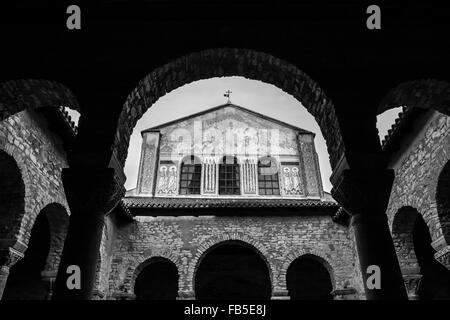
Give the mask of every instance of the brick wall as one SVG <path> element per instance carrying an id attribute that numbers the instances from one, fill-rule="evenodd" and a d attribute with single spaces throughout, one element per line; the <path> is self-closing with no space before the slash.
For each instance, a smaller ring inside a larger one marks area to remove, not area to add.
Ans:
<path id="1" fill-rule="evenodd" d="M 450 158 L 450 117 L 435 111 L 429 111 L 433 113 L 422 129 L 411 143 L 410 146 L 399 155 L 398 160 L 391 164 L 395 171 L 395 178 L 392 189 L 387 212 L 390 228 L 392 229 L 394 218 L 401 208 L 407 207 L 411 207 L 415 209 L 422 215 L 424 220 L 429 227 L 431 236 L 436 250 L 440 250 L 447 245 L 445 241 L 450 238 L 450 227 L 448 223 L 449 216 L 440 215 L 438 211 L 438 204 L 436 200 L 436 193 L 440 174 Z M 400 260 L 408 261 L 408 257 Z"/>
<path id="2" fill-rule="evenodd" d="M 0 232 L 0 239 L 5 243 L 19 242 L 24 251 L 30 237 L 31 230 L 38 214 L 45 208 L 52 204 L 59 204 L 62 209 L 58 212 L 65 217 L 56 216 L 56 219 L 67 220 L 69 211 L 61 179 L 61 169 L 68 166 L 61 139 L 48 129 L 47 121 L 39 114 L 33 111 L 25 111 L 14 115 L 0 122 L 0 151 L 12 158 L 15 162 L 20 173 L 20 177 L 23 182 L 23 205 L 20 210 L 16 210 L 9 215 L 8 221 L 2 220 Z M 61 252 L 65 233 L 59 229 L 68 227 L 66 223 L 56 220 L 49 223 L 53 228 L 51 232 L 55 232 L 53 239 L 52 248 Z M 51 219 L 52 215 L 46 214 Z"/>
<path id="3" fill-rule="evenodd" d="M 303 254 L 314 254 L 323 260 L 331 274 L 333 289 L 338 290 L 353 286 L 357 291 L 356 297 L 362 298 L 361 283 L 354 244 L 351 233 L 348 228 L 335 223 L 327 216 L 273 217 L 220 217 L 208 216 L 198 217 L 187 216 L 183 217 L 136 217 L 134 221 L 118 229 L 112 254 L 108 293 L 109 298 L 119 292 L 133 293 L 134 281 L 137 275 L 136 271 L 140 264 L 153 257 L 163 257 L 169 259 L 177 266 L 179 274 L 179 287 L 180 295 L 192 293 L 196 269 L 205 252 L 214 245 L 227 240 L 235 240 L 242 241 L 254 247 L 268 264 L 272 285 L 272 291 L 286 290 L 286 273 L 290 263 Z"/>

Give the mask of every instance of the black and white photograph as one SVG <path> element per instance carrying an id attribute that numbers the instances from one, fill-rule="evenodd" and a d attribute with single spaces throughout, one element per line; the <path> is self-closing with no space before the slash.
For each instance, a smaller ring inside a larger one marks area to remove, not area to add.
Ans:
<path id="1" fill-rule="evenodd" d="M 275 319 L 283 309 L 297 312 L 311 304 L 317 309 L 350 308 L 367 300 L 402 301 L 403 308 L 419 303 L 410 300 L 450 300 L 450 9 L 440 2 L 288 1 L 173 1 L 169 0 L 19 1 L 0 3 L 0 308 L 45 305 L 46 310 L 73 301 L 97 300 L 89 305 L 140 307 L 162 304 L 172 319 L 222 318 Z"/>

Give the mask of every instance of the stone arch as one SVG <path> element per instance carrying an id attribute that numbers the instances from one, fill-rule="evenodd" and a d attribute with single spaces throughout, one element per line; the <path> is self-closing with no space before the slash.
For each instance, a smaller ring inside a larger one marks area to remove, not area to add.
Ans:
<path id="1" fill-rule="evenodd" d="M 259 242 L 244 234 L 236 233 L 231 234 L 225 233 L 221 233 L 206 240 L 201 243 L 189 265 L 186 280 L 189 291 L 195 291 L 195 277 L 199 266 L 207 254 L 219 246 L 225 244 L 239 244 L 247 247 L 253 250 L 265 263 L 268 270 L 272 288 L 272 292 L 274 288 L 274 281 L 277 277 L 276 270 L 268 258 L 269 254 L 267 249 Z"/>
<path id="2" fill-rule="evenodd" d="M 165 94 L 181 86 L 195 81 L 214 77 L 235 76 L 240 76 L 251 79 L 258 80 L 274 85 L 295 97 L 315 118 L 325 138 L 332 168 L 336 166 L 339 160 L 343 156 L 345 151 L 339 124 L 332 101 L 328 98 L 322 89 L 307 75 L 292 64 L 265 53 L 247 49 L 227 48 L 216 48 L 188 54 L 154 70 L 139 82 L 136 87 L 127 98 L 118 122 L 114 145 L 119 161 L 123 166 L 125 162 L 131 133 L 137 122 L 153 103 Z"/>
<path id="3" fill-rule="evenodd" d="M 279 274 L 278 283 L 281 289 L 287 289 L 287 283 L 286 279 L 289 266 L 297 259 L 306 256 L 316 260 L 322 264 L 328 272 L 329 272 L 333 290 L 337 289 L 336 288 L 336 276 L 332 265 L 327 257 L 325 253 L 318 249 L 305 249 L 295 248 L 288 253 L 284 258 L 280 270 Z"/>
<path id="4" fill-rule="evenodd" d="M 139 264 L 135 269 L 133 273 L 133 276 L 130 283 L 130 292 L 134 292 L 136 285 L 137 278 L 138 278 L 141 273 L 144 269 L 152 264 L 160 262 L 162 262 L 170 265 L 176 269 L 178 280 L 177 286 L 179 291 L 181 283 L 180 269 L 180 265 L 177 265 L 172 259 L 156 255 L 154 255 Z"/>
<path id="5" fill-rule="evenodd" d="M 136 279 L 140 272 L 148 265 L 152 263 L 152 261 L 159 259 L 170 262 L 177 268 L 179 276 L 178 286 L 181 290 L 182 284 L 182 278 L 180 273 L 183 269 L 182 263 L 177 255 L 170 250 L 151 252 L 151 250 L 145 250 L 144 254 L 135 259 L 128 269 L 130 273 L 128 283 L 124 284 L 129 292 L 133 292 L 133 287 L 134 289 Z"/>
<path id="6" fill-rule="evenodd" d="M 1 83 L 0 86 L 0 121 L 12 115 L 20 112 L 24 110 L 28 110 L 37 108 L 50 106 L 55 107 L 66 106 L 71 108 L 80 112 L 79 104 L 75 96 L 69 88 L 58 82 L 41 79 L 22 79 L 18 80 L 13 80 Z"/>
<path id="7" fill-rule="evenodd" d="M 421 79 L 419 80 L 403 82 L 389 92 L 383 99 L 378 107 L 378 114 L 380 114 L 387 110 L 397 107 L 407 106 L 413 108 L 430 109 L 434 109 L 446 115 L 450 115 L 450 83 L 434 79 Z"/>
<path id="8" fill-rule="evenodd" d="M 436 187 L 435 198 L 437 210 L 437 214 L 442 229 L 442 233 L 447 245 L 450 245 L 450 159 L 444 166 L 440 172 L 437 180 Z"/>
<path id="9" fill-rule="evenodd" d="M 417 257 L 414 249 L 413 236 L 414 225 L 420 214 L 415 207 L 408 206 L 402 206 L 395 214 L 393 218 L 391 232 L 400 266 L 403 272 L 419 272 L 419 267 Z"/>

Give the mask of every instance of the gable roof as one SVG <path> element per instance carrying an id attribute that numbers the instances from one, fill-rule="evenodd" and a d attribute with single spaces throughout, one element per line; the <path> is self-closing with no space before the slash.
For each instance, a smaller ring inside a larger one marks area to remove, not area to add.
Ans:
<path id="1" fill-rule="evenodd" d="M 221 105 L 204 110 L 187 116 L 170 121 L 153 127 L 151 127 L 141 131 L 141 134 L 148 132 L 155 131 L 173 124 L 193 118 L 227 107 L 232 107 L 242 111 L 264 119 L 278 124 L 282 126 L 288 127 L 301 133 L 308 134 L 315 136 L 315 133 L 287 123 L 262 114 L 246 108 L 230 103 L 225 104 Z"/>

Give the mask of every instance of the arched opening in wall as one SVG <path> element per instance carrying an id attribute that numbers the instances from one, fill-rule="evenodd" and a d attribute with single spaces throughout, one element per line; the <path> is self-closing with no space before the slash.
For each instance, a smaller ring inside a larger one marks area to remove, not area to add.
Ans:
<path id="1" fill-rule="evenodd" d="M 330 273 L 319 258 L 312 255 L 303 255 L 292 262 L 287 271 L 286 278 L 289 295 L 292 300 L 333 300 L 331 293 L 333 289 Z"/>
<path id="2" fill-rule="evenodd" d="M 394 243 L 402 272 L 405 278 L 416 277 L 421 277 L 417 288 L 417 284 L 407 288 L 410 296 L 414 296 L 414 299 L 428 300 L 433 299 L 450 299 L 450 271 L 440 264 L 434 257 L 435 251 L 431 245 L 432 241 L 429 229 L 420 213 L 415 208 L 409 207 L 402 207 L 396 214 L 393 221 L 392 234 Z"/>
<path id="3" fill-rule="evenodd" d="M 9 155 L 0 149 L 0 239 L 14 239 L 19 228 L 21 219 L 24 213 L 25 207 L 25 187 L 20 170 L 14 158 Z"/>
<path id="4" fill-rule="evenodd" d="M 435 251 L 431 245 L 432 241 L 428 227 L 420 214 L 418 214 L 413 231 L 413 242 L 415 251 L 422 276 L 418 291 L 419 298 L 425 300 L 434 299 L 441 299 L 450 300 L 450 271 L 436 260 L 434 257 Z"/>
<path id="5" fill-rule="evenodd" d="M 27 250 L 25 252 L 25 256 L 11 268 L 3 295 L 3 300 L 43 300 L 47 298 L 47 289 L 45 283 L 43 282 L 41 273 L 45 268 L 50 247 L 50 229 L 49 222 L 46 215 L 42 212 L 38 215 L 32 228 Z"/>
<path id="6" fill-rule="evenodd" d="M 134 292 L 136 296 L 136 300 L 175 300 L 178 295 L 178 282 L 179 276 L 177 268 L 174 263 L 167 259 L 157 257 L 159 258 L 153 258 L 146 262 L 145 262 L 136 278 L 134 288 Z"/>
<path id="7" fill-rule="evenodd" d="M 443 233 L 447 243 L 450 243 L 450 161 L 448 161 L 444 167 L 439 175 L 436 193 L 436 201 L 439 220 Z"/>
<path id="8" fill-rule="evenodd" d="M 196 299 L 203 300 L 266 300 L 271 298 L 271 283 L 269 271 L 266 263 L 255 249 L 244 243 L 231 241 L 226 241 L 210 249 L 204 256 L 199 265 L 195 275 L 195 293 Z"/>
<path id="9" fill-rule="evenodd" d="M 345 149 L 338 121 L 333 104 L 319 85 L 294 65 L 265 53 L 244 49 L 217 48 L 188 54 L 154 70 L 139 82 L 127 98 L 118 123 L 114 148 L 119 163 L 123 166 L 127 180 L 124 187 L 132 194 L 136 185 L 140 158 L 148 155 L 140 154 L 142 144 L 141 131 L 148 129 L 159 130 L 162 124 L 192 115 L 220 105 L 233 104 L 315 133 L 315 150 L 319 154 L 318 158 L 324 191 L 330 191 L 332 187 L 329 180 L 332 170 L 343 156 Z M 225 100 L 224 95 L 228 90 L 232 91 L 229 101 Z M 289 142 L 279 144 L 289 148 L 297 143 Z M 306 147 L 310 149 L 309 142 Z"/>

